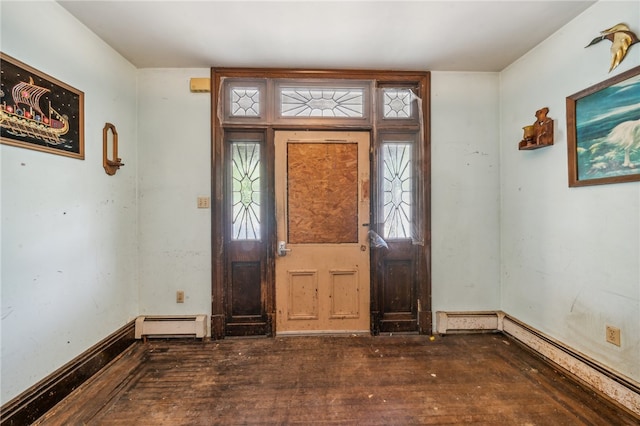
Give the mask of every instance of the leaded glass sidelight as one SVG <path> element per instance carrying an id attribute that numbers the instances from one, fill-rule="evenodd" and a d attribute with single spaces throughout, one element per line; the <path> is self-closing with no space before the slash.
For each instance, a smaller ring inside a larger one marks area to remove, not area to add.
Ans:
<path id="1" fill-rule="evenodd" d="M 232 240 L 261 240 L 261 165 L 260 144 L 255 142 L 232 142 L 231 147 L 232 199 Z"/>
<path id="2" fill-rule="evenodd" d="M 260 91 L 258 87 L 232 87 L 230 90 L 231 117 L 257 117 L 260 113 Z"/>
<path id="3" fill-rule="evenodd" d="M 383 148 L 383 206 L 384 228 L 384 237 L 390 239 L 403 239 L 412 237 L 413 185 L 413 175 L 412 171 L 413 165 L 412 144 L 406 143 L 384 143 Z"/>
<path id="4" fill-rule="evenodd" d="M 412 117 L 412 100 L 414 96 L 412 91 L 409 89 L 383 89 L 383 117 L 393 119 L 404 119 Z"/>
<path id="5" fill-rule="evenodd" d="M 364 88 L 296 87 L 284 87 L 280 89 L 281 106 L 280 104 L 282 117 L 326 117 L 349 118 L 360 118 L 364 117 Z"/>

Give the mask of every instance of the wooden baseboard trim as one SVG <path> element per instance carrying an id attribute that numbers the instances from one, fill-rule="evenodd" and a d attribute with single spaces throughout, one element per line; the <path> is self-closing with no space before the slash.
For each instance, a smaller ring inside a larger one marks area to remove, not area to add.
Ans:
<path id="1" fill-rule="evenodd" d="M 501 311 L 487 311 L 485 312 L 437 312 L 437 333 L 442 334 L 450 334 L 468 332 L 501 332 L 534 352 L 563 372 L 631 414 L 640 418 L 640 384 L 600 364 L 590 358 Z"/>
<path id="2" fill-rule="evenodd" d="M 503 324 L 503 333 L 515 339 L 535 352 L 556 366 L 566 374 L 632 414 L 640 419 L 640 385 L 578 352 L 511 317 L 505 316 Z"/>
<path id="3" fill-rule="evenodd" d="M 43 415 L 87 380 L 129 347 L 136 342 L 134 320 L 121 328 L 48 376 L 2 406 L 0 410 L 0 425 L 24 425 L 32 423 Z"/>

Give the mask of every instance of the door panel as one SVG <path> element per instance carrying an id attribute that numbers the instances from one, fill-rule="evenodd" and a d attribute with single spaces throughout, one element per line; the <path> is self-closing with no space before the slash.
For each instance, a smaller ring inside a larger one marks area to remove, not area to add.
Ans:
<path id="1" fill-rule="evenodd" d="M 261 302 L 261 290 L 260 286 L 255 284 L 261 282 L 261 270 L 259 262 L 235 262 L 231 264 L 232 272 L 231 282 L 235 285 L 231 289 L 231 318 L 243 316 L 259 315 L 262 309 Z"/>
<path id="2" fill-rule="evenodd" d="M 387 312 L 403 313 L 407 313 L 412 311 L 414 296 L 412 285 L 412 267 L 411 262 L 404 260 L 386 262 L 384 283 L 383 288 L 383 306 L 385 306 Z"/>
<path id="3" fill-rule="evenodd" d="M 369 289 L 370 285 L 368 235 L 369 209 L 369 132 L 275 132 L 275 179 L 277 239 L 285 242 L 288 252 L 276 257 L 276 333 L 364 332 L 369 330 Z"/>
<path id="4" fill-rule="evenodd" d="M 318 275 L 317 271 L 288 270 L 287 283 L 286 289 L 288 289 L 288 301 L 287 320 L 317 320 L 319 317 L 318 294 Z"/>
<path id="5" fill-rule="evenodd" d="M 357 318 L 360 313 L 359 308 L 359 285 L 358 270 L 344 271 L 331 270 L 330 272 L 330 318 L 336 319 L 339 318 Z"/>

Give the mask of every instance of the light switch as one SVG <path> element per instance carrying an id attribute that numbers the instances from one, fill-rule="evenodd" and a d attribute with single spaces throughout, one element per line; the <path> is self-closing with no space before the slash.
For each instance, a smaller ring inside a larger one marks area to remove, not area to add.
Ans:
<path id="1" fill-rule="evenodd" d="M 206 209 L 210 208 L 210 198 L 208 197 L 198 197 L 197 200 L 197 207 Z"/>

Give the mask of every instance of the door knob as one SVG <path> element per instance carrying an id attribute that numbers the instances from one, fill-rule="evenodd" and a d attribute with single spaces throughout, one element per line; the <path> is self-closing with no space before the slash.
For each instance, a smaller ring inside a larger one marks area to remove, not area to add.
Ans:
<path id="1" fill-rule="evenodd" d="M 287 253 L 292 251 L 290 250 L 292 249 L 287 249 L 286 246 L 286 242 L 284 241 L 279 241 L 278 244 L 277 251 L 279 256 L 286 256 Z"/>

